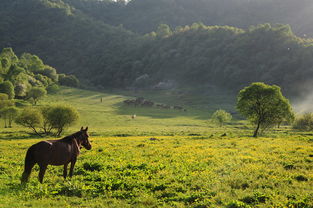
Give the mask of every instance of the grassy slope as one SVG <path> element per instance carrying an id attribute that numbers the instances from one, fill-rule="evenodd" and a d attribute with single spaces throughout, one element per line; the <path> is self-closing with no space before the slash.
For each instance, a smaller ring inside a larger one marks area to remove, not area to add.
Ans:
<path id="1" fill-rule="evenodd" d="M 28 136 L 22 127 L 16 131 L 1 129 L 0 146 L 0 207 L 160 207 L 288 207 L 313 207 L 313 157 L 312 134 L 292 132 L 285 129 L 275 132 L 270 137 L 254 139 L 246 136 L 252 133 L 237 123 L 227 127 L 219 128 L 206 121 L 210 112 L 219 107 L 216 100 L 229 101 L 230 97 L 220 96 L 208 102 L 209 108 L 193 101 L 203 99 L 193 95 L 191 104 L 188 96 L 180 99 L 179 104 L 183 104 L 189 111 L 183 112 L 154 109 L 144 109 L 125 107 L 120 102 L 127 98 L 122 92 L 100 93 L 65 88 L 57 95 L 48 97 L 39 104 L 56 103 L 69 103 L 78 108 L 81 114 L 81 121 L 67 131 L 72 132 L 81 126 L 89 125 L 93 136 L 91 137 L 93 149 L 89 151 L 83 149 L 76 166 L 74 179 L 63 182 L 62 176 L 62 168 L 49 166 L 43 186 L 36 179 L 38 168 L 34 170 L 29 184 L 25 187 L 19 186 L 19 179 L 22 171 L 24 156 L 27 148 L 39 140 Z M 155 95 L 145 92 L 144 96 L 152 100 L 169 104 L 174 104 L 176 96 L 175 92 L 161 92 Z M 116 134 L 129 134 L 134 136 L 128 137 L 111 137 Z M 132 113 L 139 115 L 134 121 L 129 118 Z M 148 139 L 153 135 L 159 140 L 153 141 Z M 240 205 L 239 200 L 246 201 L 245 205 Z M 227 131 L 227 137 L 220 136 Z M 187 136 L 190 134 L 199 134 L 199 136 Z M 221 108 L 232 110 L 225 105 Z M 99 101 L 103 96 L 103 104 Z"/>
<path id="2" fill-rule="evenodd" d="M 223 95 L 214 94 L 214 99 L 210 96 L 201 96 L 191 95 L 192 92 L 182 93 L 178 91 L 160 91 L 153 94 L 150 92 L 127 92 L 128 96 L 122 95 L 126 92 L 114 92 L 100 93 L 76 89 L 66 88 L 56 95 L 47 97 L 44 101 L 40 102 L 41 105 L 59 103 L 66 103 L 72 105 L 78 109 L 81 115 L 81 118 L 77 125 L 69 130 L 75 130 L 81 126 L 89 126 L 94 135 L 105 135 L 110 136 L 119 134 L 138 135 L 183 135 L 187 135 L 191 133 L 208 133 L 208 127 L 213 127 L 208 121 L 211 113 L 220 108 L 232 110 L 232 105 L 222 104 L 221 106 L 217 103 L 234 103 L 234 96 L 227 97 Z M 142 96 L 155 102 L 171 105 L 180 105 L 186 108 L 187 112 L 180 111 L 154 108 L 132 107 L 127 106 L 122 102 L 126 99 L 133 98 Z M 137 115 L 136 119 L 130 119 L 133 114 Z M 103 102 L 99 102 L 102 96 Z"/>

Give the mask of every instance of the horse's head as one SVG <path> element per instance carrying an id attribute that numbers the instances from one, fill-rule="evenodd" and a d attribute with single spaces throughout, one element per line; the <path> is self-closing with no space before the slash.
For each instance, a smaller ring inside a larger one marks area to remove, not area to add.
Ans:
<path id="1" fill-rule="evenodd" d="M 87 131 L 88 131 L 88 127 L 85 128 L 87 129 L 83 129 L 83 127 L 81 127 L 80 133 L 81 133 L 79 137 L 80 143 L 80 144 L 88 150 L 90 150 L 92 147 L 88 138 L 89 138 L 89 135 Z"/>

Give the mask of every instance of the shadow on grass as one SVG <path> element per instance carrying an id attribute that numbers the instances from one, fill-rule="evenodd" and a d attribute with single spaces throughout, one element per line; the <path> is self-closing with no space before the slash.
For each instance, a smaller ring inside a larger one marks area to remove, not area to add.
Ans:
<path id="1" fill-rule="evenodd" d="M 137 116 L 141 116 L 150 117 L 156 119 L 174 118 L 179 117 L 188 117 L 193 119 L 202 120 L 207 120 L 208 118 L 208 114 L 204 113 L 203 111 L 197 110 L 189 110 L 185 111 L 172 109 L 161 109 L 154 106 L 155 107 L 128 106 L 124 104 L 119 103 L 114 105 L 115 111 L 118 115 L 132 115 L 136 114 Z"/>
<path id="2" fill-rule="evenodd" d="M 12 131 L 12 132 L 7 131 L 5 132 L 1 132 L 0 136 L 0 140 L 16 140 L 31 139 L 35 139 L 39 138 L 41 139 L 44 138 L 39 136 L 35 134 L 34 134 L 24 131 L 15 131 L 17 132 Z"/>

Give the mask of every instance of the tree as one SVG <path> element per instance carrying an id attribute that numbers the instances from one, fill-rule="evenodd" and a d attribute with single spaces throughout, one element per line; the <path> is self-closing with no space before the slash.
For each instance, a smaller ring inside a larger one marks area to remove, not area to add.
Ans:
<path id="1" fill-rule="evenodd" d="M 0 114 L 3 119 L 4 119 L 5 125 L 4 127 L 6 128 L 9 127 L 7 128 L 12 128 L 12 121 L 18 116 L 19 110 L 19 109 L 13 106 L 9 106 L 11 107 L 6 107 L 0 110 Z M 7 122 L 8 120 L 8 124 Z"/>
<path id="2" fill-rule="evenodd" d="M 20 115 L 16 118 L 15 122 L 18 124 L 31 129 L 38 135 L 41 136 L 41 134 L 35 129 L 41 126 L 43 122 L 43 117 L 40 111 L 34 108 L 28 107 L 23 110 Z"/>
<path id="3" fill-rule="evenodd" d="M 44 120 L 44 125 L 43 130 L 47 133 L 51 132 L 52 128 L 56 130 L 56 136 L 60 136 L 64 129 L 65 128 L 72 125 L 73 124 L 78 120 L 79 116 L 79 114 L 76 109 L 70 106 L 58 105 L 59 106 L 54 106 L 42 108 L 42 112 Z"/>
<path id="4" fill-rule="evenodd" d="M 260 129 L 265 130 L 270 128 L 278 124 L 283 120 L 292 120 L 294 114 L 289 102 L 281 93 L 280 87 L 273 85 L 272 86 L 259 82 L 253 83 L 250 86 L 246 87 L 239 92 L 237 99 L 237 108 L 241 114 L 247 118 L 255 125 L 255 129 L 253 137 L 257 137 Z"/>
<path id="5" fill-rule="evenodd" d="M 293 124 L 293 128 L 298 130 L 307 131 L 312 131 L 313 129 L 313 113 L 305 113 L 305 114 L 297 118 Z"/>
<path id="6" fill-rule="evenodd" d="M 44 97 L 47 93 L 47 91 L 42 87 L 33 87 L 28 93 L 27 97 L 32 101 L 35 106 L 39 100 Z"/>
<path id="7" fill-rule="evenodd" d="M 22 98 L 24 98 L 26 95 L 27 89 L 27 85 L 23 83 L 17 83 L 14 89 L 15 95 L 17 99 Z"/>
<path id="8" fill-rule="evenodd" d="M 59 83 L 62 85 L 72 87 L 78 87 L 80 83 L 79 84 L 79 80 L 73 75 L 69 75 L 61 74 L 59 76 Z"/>
<path id="9" fill-rule="evenodd" d="M 53 68 L 48 66 L 45 66 L 45 68 L 40 73 L 45 76 L 51 79 L 52 81 L 57 82 L 58 80 L 58 75 L 56 71 L 57 70 Z"/>
<path id="10" fill-rule="evenodd" d="M 14 88 L 13 84 L 9 81 L 5 81 L 2 83 L 0 83 L 0 93 L 4 93 L 8 95 L 9 99 L 13 99 L 15 95 Z"/>
<path id="11" fill-rule="evenodd" d="M 60 89 L 59 85 L 55 84 L 52 84 L 48 86 L 47 87 L 46 89 L 48 94 L 56 94 L 59 90 Z"/>
<path id="12" fill-rule="evenodd" d="M 229 113 L 224 110 L 220 109 L 220 110 L 215 111 L 211 118 L 213 121 L 217 123 L 221 126 L 222 126 L 226 123 L 231 121 L 232 117 L 230 113 Z"/>
<path id="13" fill-rule="evenodd" d="M 172 35 L 172 32 L 170 27 L 166 24 L 160 24 L 157 29 L 156 33 L 158 37 L 163 38 L 170 37 L 168 36 Z"/>
<path id="14" fill-rule="evenodd" d="M 0 109 L 10 106 L 13 106 L 14 105 L 14 101 L 13 100 L 9 100 L 9 99 L 8 95 L 4 93 L 0 93 Z"/>

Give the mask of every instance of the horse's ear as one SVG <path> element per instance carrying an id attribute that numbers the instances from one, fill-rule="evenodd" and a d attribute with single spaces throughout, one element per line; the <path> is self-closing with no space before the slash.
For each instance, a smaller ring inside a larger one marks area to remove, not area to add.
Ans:
<path id="1" fill-rule="evenodd" d="M 86 127 L 85 131 L 89 130 L 88 129 L 88 127 Z"/>
<path id="2" fill-rule="evenodd" d="M 80 130 L 81 131 L 83 131 L 83 125 Z"/>

